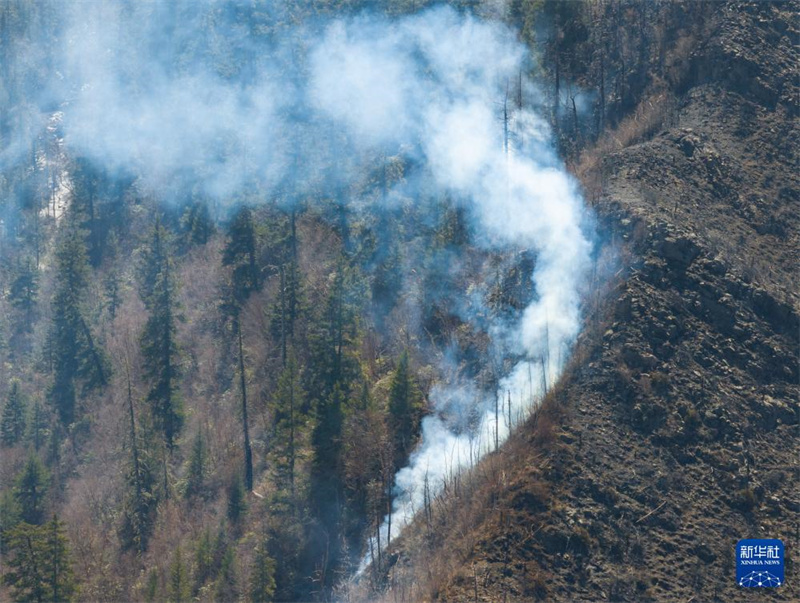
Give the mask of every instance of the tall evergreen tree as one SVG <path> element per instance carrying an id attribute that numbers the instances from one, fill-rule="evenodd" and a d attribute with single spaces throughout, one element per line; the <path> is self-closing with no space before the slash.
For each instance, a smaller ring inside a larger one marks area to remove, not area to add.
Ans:
<path id="1" fill-rule="evenodd" d="M 38 271 L 34 262 L 28 258 L 17 263 L 12 273 L 8 296 L 9 301 L 12 306 L 25 312 L 28 323 L 32 317 L 32 313 L 38 298 L 39 286 Z"/>
<path id="2" fill-rule="evenodd" d="M 274 462 L 284 483 L 289 487 L 291 498 L 294 499 L 296 480 L 296 465 L 300 440 L 303 436 L 307 421 L 304 411 L 305 404 L 305 393 L 302 387 L 300 369 L 293 353 L 290 353 L 285 367 L 279 377 L 277 387 L 271 402 L 276 437 L 273 452 Z"/>
<path id="3" fill-rule="evenodd" d="M 45 525 L 38 526 L 23 522 L 8 532 L 8 549 L 10 554 L 6 561 L 7 571 L 4 577 L 5 581 L 11 588 L 14 601 L 25 602 L 34 601 L 38 603 L 49 602 L 59 603 L 72 601 L 77 592 L 77 589 L 71 564 L 71 556 L 63 524 L 56 515 Z"/>
<path id="4" fill-rule="evenodd" d="M 181 218 L 181 224 L 184 234 L 185 239 L 189 242 L 196 245 L 205 245 L 215 232 L 215 227 L 208 208 L 208 204 L 204 201 L 195 201 L 187 206 Z"/>
<path id="5" fill-rule="evenodd" d="M 92 266 L 96 267 L 100 265 L 102 261 L 107 229 L 104 224 L 101 214 L 101 192 L 104 185 L 105 177 L 101 170 L 86 158 L 77 158 L 72 175 L 73 195 L 69 210 L 71 219 L 78 223 L 84 236 L 89 260 Z"/>
<path id="6" fill-rule="evenodd" d="M 47 491 L 48 481 L 48 473 L 36 454 L 30 454 L 21 472 L 17 477 L 15 489 L 15 495 L 20 507 L 22 520 L 30 524 L 39 524 L 43 521 L 44 507 L 44 499 Z"/>
<path id="7" fill-rule="evenodd" d="M 70 601 L 75 593 L 76 589 L 67 540 L 63 524 L 54 513 L 50 522 L 43 526 L 45 533 L 46 581 L 51 595 L 50 600 L 54 602 Z"/>
<path id="8" fill-rule="evenodd" d="M 191 453 L 189 458 L 186 479 L 185 497 L 189 498 L 203 494 L 206 474 L 206 463 L 207 453 L 202 431 L 198 429 L 194 439 Z"/>
<path id="9" fill-rule="evenodd" d="M 239 378 L 241 401 L 241 414 L 243 438 L 244 486 L 249 492 L 253 487 L 253 464 L 248 421 L 247 389 L 242 328 L 240 317 L 241 310 L 247 299 L 260 286 L 259 271 L 257 264 L 257 239 L 256 228 L 252 210 L 244 205 L 236 214 L 228 229 L 228 241 L 223 251 L 222 265 L 231 267 L 230 280 L 224 293 L 223 310 L 232 320 L 232 326 L 237 345 Z"/>
<path id="10" fill-rule="evenodd" d="M 157 460 L 154 454 L 156 448 L 151 427 L 146 423 L 137 427 L 135 416 L 133 395 L 129 373 L 127 386 L 129 433 L 131 454 L 125 478 L 128 489 L 122 509 L 122 521 L 119 534 L 123 548 L 135 547 L 140 556 L 144 554 L 153 529 L 158 499 L 156 494 L 157 470 Z"/>
<path id="11" fill-rule="evenodd" d="M 417 438 L 421 416 L 420 397 L 410 372 L 408 354 L 405 350 L 401 355 L 391 380 L 388 406 L 394 442 L 394 460 L 397 468 L 402 465 L 410 452 Z"/>
<path id="12" fill-rule="evenodd" d="M 278 264 L 279 282 L 279 294 L 278 299 L 273 309 L 272 330 L 281 343 L 282 362 L 285 367 L 287 361 L 289 349 L 294 342 L 297 324 L 304 310 L 302 278 L 298 263 L 296 221 L 296 211 L 292 210 L 285 230 L 274 250 Z"/>
<path id="13" fill-rule="evenodd" d="M 54 375 L 54 380 L 49 397 L 61 420 L 67 426 L 75 419 L 76 383 L 79 379 L 86 389 L 106 384 L 108 376 L 107 361 L 103 353 L 97 346 L 84 315 L 83 305 L 89 274 L 85 246 L 78 229 L 67 223 L 56 251 L 56 275 L 55 292 L 52 303 L 53 313 L 51 340 Z"/>
<path id="14" fill-rule="evenodd" d="M 37 399 L 32 408 L 27 437 L 33 446 L 34 450 L 38 452 L 47 437 L 48 423 L 47 415 L 44 407 Z"/>
<path id="15" fill-rule="evenodd" d="M 237 577 L 235 558 L 232 548 L 227 547 L 223 555 L 214 593 L 215 601 L 237 601 L 239 597 L 238 576 Z"/>
<path id="16" fill-rule="evenodd" d="M 227 311 L 231 316 L 238 317 L 239 311 L 249 295 L 259 287 L 259 271 L 257 263 L 257 242 L 256 229 L 252 210 L 244 205 L 236 214 L 228 229 L 228 241 L 223 251 L 222 265 L 232 267 L 228 295 L 229 299 L 225 301 Z"/>
<path id="17" fill-rule="evenodd" d="M 151 232 L 149 240 L 142 254 L 142 262 L 140 268 L 140 294 L 149 314 L 141 338 L 141 345 L 145 374 L 150 384 L 150 389 L 147 396 L 157 426 L 163 434 L 167 449 L 173 449 L 184 422 L 183 403 L 179 389 L 180 370 L 179 363 L 179 350 L 177 342 L 177 314 L 176 285 L 167 232 L 158 218 Z"/>
<path id="18" fill-rule="evenodd" d="M 13 601 L 33 601 L 40 603 L 49 600 L 47 584 L 47 568 L 45 562 L 45 548 L 41 528 L 24 522 L 9 531 L 7 547 L 11 553 L 10 558 L 6 561 L 7 571 L 4 577 L 5 583 L 11 587 Z"/>
<path id="19" fill-rule="evenodd" d="M 194 549 L 194 558 L 193 587 L 192 592 L 195 596 L 206 583 L 206 582 L 214 578 L 214 574 L 216 569 L 214 555 L 214 543 L 211 534 L 210 529 L 207 525 L 201 535 Z"/>
<path id="20" fill-rule="evenodd" d="M 0 417 L 0 442 L 5 446 L 12 446 L 20 442 L 25 433 L 27 407 L 24 396 L 20 390 L 18 380 L 12 380 L 7 400 Z"/>
<path id="21" fill-rule="evenodd" d="M 270 603 L 275 592 L 276 585 L 274 577 L 275 573 L 275 562 L 269 555 L 266 538 L 262 538 L 261 542 L 256 547 L 251 569 L 251 573 L 248 591 L 248 601 L 251 603 Z"/>
<path id="22" fill-rule="evenodd" d="M 231 523 L 236 524 L 239 520 L 246 510 L 246 506 L 245 493 L 238 473 L 234 473 L 232 481 L 228 486 L 227 507 L 227 517 Z"/>
<path id="23" fill-rule="evenodd" d="M 358 364 L 351 350 L 356 328 L 354 307 L 348 300 L 348 290 L 352 285 L 342 259 L 335 272 L 318 330 L 313 340 L 313 388 L 317 395 L 317 420 L 313 436 L 317 478 L 322 477 L 324 482 L 336 482 L 340 467 L 341 439 L 345 402 L 349 393 L 349 384 L 358 377 Z"/>
<path id="24" fill-rule="evenodd" d="M 176 549 L 173 558 L 169 571 L 168 594 L 168 599 L 169 603 L 184 603 L 190 600 L 190 587 L 188 570 L 183 560 L 180 544 Z"/>

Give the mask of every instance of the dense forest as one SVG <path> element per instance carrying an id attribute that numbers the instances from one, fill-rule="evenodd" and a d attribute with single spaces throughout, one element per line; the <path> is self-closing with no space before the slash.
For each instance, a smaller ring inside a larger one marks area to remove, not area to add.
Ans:
<path id="1" fill-rule="evenodd" d="M 626 263 L 589 207 L 599 194 L 604 153 L 645 139 L 672 123 L 679 97 L 699 73 L 689 54 L 724 4 L 709 3 L 601 1 L 421 2 L 129 2 L 125 0 L 82 3 L 0 0 L 0 549 L 4 574 L 0 598 L 21 601 L 324 601 L 346 596 L 346 582 L 373 596 L 389 586 L 388 570 L 398 559 L 390 543 L 411 521 L 425 521 L 438 492 L 459 486 L 458 472 L 497 448 L 553 390 L 604 284 Z"/>

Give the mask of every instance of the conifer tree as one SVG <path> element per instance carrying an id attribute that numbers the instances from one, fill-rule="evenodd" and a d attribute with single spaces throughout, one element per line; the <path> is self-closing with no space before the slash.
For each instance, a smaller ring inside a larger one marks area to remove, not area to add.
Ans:
<path id="1" fill-rule="evenodd" d="M 45 408 L 37 399 L 32 408 L 28 432 L 28 439 L 33 446 L 35 451 L 38 452 L 44 442 L 47 435 L 48 423 Z"/>
<path id="2" fill-rule="evenodd" d="M 107 383 L 107 361 L 101 350 L 97 346 L 84 315 L 83 305 L 89 274 L 85 246 L 78 230 L 67 223 L 56 251 L 56 275 L 55 292 L 52 303 L 53 317 L 51 338 L 54 378 L 49 397 L 61 420 L 66 425 L 71 424 L 75 417 L 76 383 L 79 379 L 87 390 Z"/>
<path id="3" fill-rule="evenodd" d="M 169 569 L 168 596 L 169 603 L 184 603 L 190 600 L 190 590 L 188 570 L 183 560 L 180 544 L 175 550 L 172 562 Z"/>
<path id="4" fill-rule="evenodd" d="M 44 500 L 48 485 L 48 474 L 38 457 L 34 454 L 30 454 L 21 472 L 17 477 L 15 489 L 15 497 L 21 509 L 21 517 L 24 522 L 37 525 L 42 522 L 44 511 Z"/>
<path id="5" fill-rule="evenodd" d="M 420 402 L 419 395 L 410 373 L 408 353 L 404 351 L 401 355 L 390 384 L 388 408 L 394 441 L 394 459 L 398 469 L 403 463 L 414 445 L 418 433 L 420 417 Z"/>
<path id="6" fill-rule="evenodd" d="M 293 353 L 290 353 L 285 367 L 279 377 L 276 390 L 271 403 L 275 425 L 276 442 L 273 454 L 274 462 L 278 469 L 280 476 L 288 482 L 291 498 L 295 496 L 296 463 L 298 456 L 298 447 L 306 421 L 303 410 L 305 405 L 305 393 L 302 387 L 299 367 Z"/>
<path id="7" fill-rule="evenodd" d="M 241 310 L 247 299 L 259 286 L 259 271 L 256 260 L 257 252 L 257 241 L 256 230 L 252 211 L 246 205 L 238 211 L 228 230 L 228 242 L 223 252 L 223 265 L 232 267 L 229 284 L 226 290 L 223 309 L 232 319 L 233 331 L 237 341 L 239 378 L 241 401 L 241 415 L 243 436 L 244 486 L 248 492 L 253 489 L 253 469 L 252 452 L 249 434 L 246 378 L 242 326 L 240 318 Z"/>
<path id="8" fill-rule="evenodd" d="M 215 231 L 215 227 L 208 208 L 208 204 L 204 201 L 196 201 L 187 206 L 181 218 L 181 225 L 186 239 L 193 244 L 198 245 L 205 245 L 213 235 Z"/>
<path id="9" fill-rule="evenodd" d="M 46 581 L 47 568 L 45 568 L 43 535 L 39 527 L 23 522 L 8 532 L 8 548 L 11 553 L 7 563 L 7 572 L 4 577 L 5 583 L 11 587 L 13 600 L 42 602 L 47 600 L 48 591 Z"/>
<path id="10" fill-rule="evenodd" d="M 8 571 L 5 576 L 6 583 L 11 587 L 14 601 L 59 602 L 68 602 L 73 600 L 77 590 L 73 572 L 67 539 L 62 522 L 54 515 L 51 521 L 41 527 L 23 522 L 8 532 L 8 547 L 11 554 L 7 563 Z"/>
<path id="11" fill-rule="evenodd" d="M 213 576 L 215 570 L 214 555 L 214 544 L 209 527 L 207 525 L 201 535 L 195 547 L 194 556 L 193 594 L 197 594 L 198 592 Z"/>
<path id="12" fill-rule="evenodd" d="M 103 173 L 91 161 L 85 158 L 78 158 L 75 163 L 75 167 L 72 174 L 73 195 L 69 210 L 71 214 L 70 218 L 78 223 L 84 236 L 89 259 L 92 266 L 96 267 L 100 265 L 103 256 L 104 238 L 104 231 L 100 209 L 100 195 L 103 184 Z"/>
<path id="13" fill-rule="evenodd" d="M 8 554 L 8 532 L 20 523 L 20 510 L 18 502 L 15 497 L 12 490 L 6 489 L 0 493 L 0 555 L 4 555 Z"/>
<path id="14" fill-rule="evenodd" d="M 251 573 L 248 591 L 248 600 L 252 603 L 270 603 L 274 594 L 276 586 L 274 577 L 275 571 L 275 562 L 269 555 L 266 538 L 263 538 L 256 547 L 251 569 Z"/>
<path id="15" fill-rule="evenodd" d="M 207 454 L 203 437 L 202 431 L 198 429 L 194 439 L 191 454 L 189 458 L 186 479 L 185 497 L 189 498 L 203 494 L 206 471 L 206 460 Z"/>
<path id="16" fill-rule="evenodd" d="M 28 323 L 32 317 L 32 312 L 35 307 L 38 297 L 39 288 L 38 271 L 34 262 L 30 259 L 26 259 L 18 262 L 13 271 L 8 294 L 8 299 L 12 306 L 25 312 Z"/>
<path id="17" fill-rule="evenodd" d="M 0 417 L 0 442 L 5 446 L 12 446 L 20 442 L 24 435 L 26 424 L 26 404 L 24 396 L 20 390 L 18 380 L 12 380 L 7 400 Z"/>
<path id="18" fill-rule="evenodd" d="M 128 374 L 128 412 L 130 447 L 131 453 L 125 477 L 128 488 L 122 511 L 122 521 L 119 534 L 123 548 L 135 547 L 140 556 L 144 554 L 153 528 L 158 499 L 156 495 L 156 482 L 157 460 L 154 453 L 157 447 L 153 439 L 153 430 L 146 420 L 137 430 L 130 377 Z"/>
<path id="19" fill-rule="evenodd" d="M 237 523 L 246 510 L 245 493 L 238 473 L 234 473 L 233 479 L 228 488 L 227 513 L 228 518 L 233 524 Z"/>
<path id="20" fill-rule="evenodd" d="M 231 280 L 228 304 L 230 314 L 237 317 L 241 307 L 251 293 L 259 288 L 259 270 L 257 264 L 257 241 L 255 225 L 252 210 L 245 206 L 238 211 L 228 230 L 228 242 L 223 252 L 222 266 L 232 266 Z"/>
<path id="21" fill-rule="evenodd" d="M 183 404 L 179 389 L 180 370 L 179 363 L 179 351 L 176 338 L 177 332 L 177 316 L 176 285 L 166 230 L 157 219 L 151 232 L 149 241 L 142 254 L 142 262 L 140 268 L 140 291 L 142 299 L 149 313 L 141 338 L 141 345 L 145 375 L 151 385 L 147 396 L 156 425 L 162 432 L 167 449 L 172 450 L 183 425 Z"/>
<path id="22" fill-rule="evenodd" d="M 104 283 L 105 307 L 108 313 L 109 318 L 113 321 L 116 317 L 117 311 L 122 302 L 121 279 L 118 271 L 112 268 L 109 272 Z"/>
<path id="23" fill-rule="evenodd" d="M 273 308 L 272 327 L 273 332 L 280 342 L 281 348 L 282 364 L 286 366 L 289 349 L 294 342 L 297 323 L 304 311 L 302 277 L 298 264 L 296 222 L 296 212 L 292 209 L 286 230 L 275 249 L 277 257 L 279 277 L 279 298 Z"/>
<path id="24" fill-rule="evenodd" d="M 214 595 L 216 601 L 237 601 L 239 597 L 238 577 L 236 569 L 235 556 L 231 547 L 227 547 L 223 555 L 217 580 Z"/>
<path id="25" fill-rule="evenodd" d="M 314 340 L 314 375 L 313 386 L 317 396 L 317 417 L 312 442 L 315 454 L 315 486 L 324 488 L 329 496 L 336 494 L 331 489 L 338 488 L 341 470 L 342 429 L 344 421 L 344 410 L 349 392 L 349 385 L 358 375 L 358 365 L 350 349 L 355 335 L 355 311 L 348 299 L 348 290 L 353 284 L 341 258 L 334 276 L 321 323 L 321 328 Z"/>
<path id="26" fill-rule="evenodd" d="M 45 531 L 46 579 L 51 595 L 49 599 L 54 602 L 70 601 L 75 593 L 76 589 L 67 540 L 63 524 L 54 513 L 52 520 L 42 527 Z"/>

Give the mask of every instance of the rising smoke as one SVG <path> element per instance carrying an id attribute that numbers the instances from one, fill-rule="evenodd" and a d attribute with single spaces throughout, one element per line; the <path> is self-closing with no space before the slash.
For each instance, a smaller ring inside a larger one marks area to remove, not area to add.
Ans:
<path id="1" fill-rule="evenodd" d="M 586 275 L 591 250 L 584 206 L 576 186 L 555 157 L 547 122 L 536 113 L 536 87 L 520 79 L 531 59 L 508 27 L 441 7 L 394 19 L 366 14 L 289 26 L 292 17 L 281 4 L 262 4 L 274 26 L 251 32 L 236 19 L 237 3 L 119 2 L 66 3 L 52 80 L 39 94 L 63 113 L 64 142 L 69 151 L 89 158 L 109 171 L 135 174 L 140 187 L 167 200 L 194 192 L 232 204 L 254 189 L 265 199 L 287 202 L 327 190 L 345 190 L 379 156 L 402 156 L 411 167 L 385 200 L 401 195 L 421 203 L 445 194 L 470 210 L 479 243 L 490 249 L 528 249 L 536 254 L 533 300 L 514 324 L 498 318 L 488 330 L 505 355 L 523 358 L 499 382 L 498 392 L 486 392 L 467 380 L 440 384 L 431 391 L 432 412 L 423 420 L 421 444 L 395 478 L 392 537 L 397 536 L 421 506 L 426 485 L 434 495 L 446 479 L 494 448 L 495 430 L 502 442 L 558 376 L 580 325 L 579 288 Z M 1 157 L 3 171 L 9 168 L 36 118 L 34 110 L 15 130 Z M 477 427 L 465 430 L 463 417 L 478 413 Z M 504 401 L 499 425 L 495 425 L 495 399 Z M 509 98 L 522 85 L 525 102 Z M 387 545 L 388 522 L 378 545 Z"/>

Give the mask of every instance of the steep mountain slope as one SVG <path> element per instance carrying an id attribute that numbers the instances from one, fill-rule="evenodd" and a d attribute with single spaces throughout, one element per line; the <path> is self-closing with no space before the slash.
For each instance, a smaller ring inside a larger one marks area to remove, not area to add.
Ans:
<path id="1" fill-rule="evenodd" d="M 797 175 L 797 25 L 795 4 L 736 3 L 724 6 L 715 16 L 714 35 L 698 42 L 691 55 L 690 73 L 670 126 L 643 142 L 603 156 L 581 175 L 586 182 L 601 182 L 593 206 L 610 237 L 609 248 L 620 251 L 620 270 L 604 292 L 587 304 L 589 317 L 569 371 L 540 411 L 501 453 L 482 463 L 447 504 L 450 518 L 423 522 L 399 544 L 387 600 L 526 600 L 726 601 L 760 599 L 764 593 L 744 592 L 735 585 L 734 546 L 741 537 L 783 538 L 787 556 L 787 584 L 769 594 L 777 601 L 800 598 L 796 569 L 800 505 L 798 470 L 798 286 L 800 179 Z M 434 528 L 443 543 L 427 537 Z"/>

